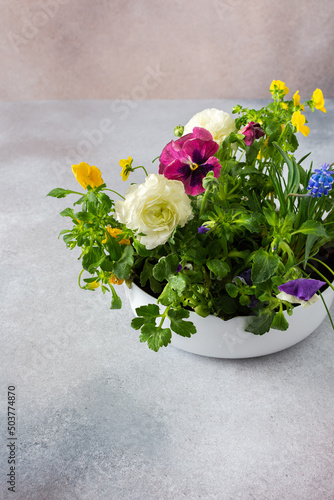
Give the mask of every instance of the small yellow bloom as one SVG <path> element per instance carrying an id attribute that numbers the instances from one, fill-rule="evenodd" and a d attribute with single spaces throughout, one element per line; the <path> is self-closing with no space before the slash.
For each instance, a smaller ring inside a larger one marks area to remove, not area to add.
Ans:
<path id="1" fill-rule="evenodd" d="M 129 156 L 128 159 L 121 159 L 119 162 L 119 164 L 122 168 L 121 176 L 123 181 L 126 181 L 131 171 L 133 171 L 132 166 L 133 159 Z"/>
<path id="2" fill-rule="evenodd" d="M 321 89 L 316 89 L 313 93 L 312 97 L 313 103 L 315 108 L 324 112 L 324 113 L 328 113 L 327 112 L 324 106 L 325 102 Z"/>
<path id="3" fill-rule="evenodd" d="M 288 109 L 288 105 L 284 102 L 283 103 L 282 101 L 281 106 L 284 110 L 287 110 Z"/>
<path id="4" fill-rule="evenodd" d="M 287 88 L 284 82 L 279 80 L 273 80 L 270 86 L 270 92 L 273 92 L 277 90 L 283 90 L 284 92 L 284 94 L 288 94 L 289 90 L 289 88 Z"/>
<path id="5" fill-rule="evenodd" d="M 89 289 L 92 290 L 93 290 L 99 287 L 100 286 L 99 282 L 95 280 L 94 282 L 91 282 L 87 284 Z"/>
<path id="6" fill-rule="evenodd" d="M 110 280 L 109 280 L 111 284 L 117 285 L 121 285 L 124 281 L 124 279 L 120 279 L 118 278 L 114 275 L 112 276 L 111 276 Z"/>
<path id="7" fill-rule="evenodd" d="M 111 228 L 113 227 L 109 226 L 106 228 L 108 232 L 112 237 L 117 238 L 117 236 L 118 236 L 123 233 L 121 229 L 115 228 Z M 118 241 L 120 245 L 128 245 L 130 244 L 130 240 L 125 238 L 123 238 L 119 241 Z M 107 241 L 107 238 L 106 238 L 101 242 L 104 243 Z"/>
<path id="8" fill-rule="evenodd" d="M 304 105 L 300 104 L 300 99 L 299 90 L 297 90 L 293 96 L 293 100 L 295 108 L 296 106 L 300 106 L 301 110 L 305 111 L 304 110 Z"/>
<path id="9" fill-rule="evenodd" d="M 101 176 L 101 171 L 95 166 L 91 166 L 84 162 L 82 162 L 78 165 L 72 165 L 72 170 L 74 175 L 81 186 L 86 190 L 89 184 L 92 188 L 99 186 L 104 182 Z"/>
<path id="10" fill-rule="evenodd" d="M 305 125 L 305 116 L 301 114 L 301 111 L 297 111 L 293 113 L 291 121 L 292 125 L 296 127 L 297 131 L 297 132 L 301 132 L 304 136 L 308 135 L 310 131 L 309 127 Z"/>

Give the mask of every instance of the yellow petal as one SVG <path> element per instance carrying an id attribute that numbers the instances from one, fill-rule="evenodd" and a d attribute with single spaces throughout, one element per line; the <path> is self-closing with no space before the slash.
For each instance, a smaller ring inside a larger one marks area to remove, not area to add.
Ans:
<path id="1" fill-rule="evenodd" d="M 312 97 L 313 103 L 315 108 L 324 112 L 324 113 L 328 113 L 327 112 L 324 106 L 325 102 L 321 89 L 317 88 L 313 93 Z"/>
<path id="2" fill-rule="evenodd" d="M 80 185 L 86 190 L 89 184 L 92 188 L 99 186 L 104 182 L 101 176 L 101 172 L 96 166 L 92 166 L 82 161 L 79 165 L 72 165 L 72 171 Z"/>

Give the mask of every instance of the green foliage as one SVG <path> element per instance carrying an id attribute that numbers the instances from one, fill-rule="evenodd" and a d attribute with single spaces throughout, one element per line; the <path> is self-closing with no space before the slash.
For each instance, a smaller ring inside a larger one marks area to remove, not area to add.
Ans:
<path id="1" fill-rule="evenodd" d="M 49 192 L 48 197 L 64 198 L 71 194 L 79 196 L 71 208 L 64 208 L 60 214 L 72 226 L 60 232 L 67 248 L 79 248 L 82 268 L 79 278 L 81 288 L 111 293 L 111 309 L 118 309 L 123 305 L 116 291 L 121 281 L 134 282 L 156 297 L 158 305 L 149 304 L 136 309 L 137 317 L 132 320 L 132 327 L 140 332 L 140 340 L 156 351 L 170 343 L 172 333 L 190 338 L 197 330 L 189 319 L 190 310 L 203 317 L 212 314 L 224 320 L 241 315 L 250 316 L 246 331 L 263 336 L 271 327 L 284 332 L 288 325 L 282 301 L 277 298 L 278 286 L 290 280 L 308 276 L 310 262 L 324 245 L 331 245 L 334 238 L 334 192 L 323 198 L 311 198 L 308 187 L 313 169 L 312 163 L 307 170 L 302 166 L 308 155 L 297 161 L 295 155 L 298 145 L 296 128 L 292 125 L 294 112 L 301 110 L 301 106 L 292 100 L 286 100 L 285 92 L 280 88 L 272 90 L 273 102 L 257 110 L 236 105 L 232 113 L 237 113 L 236 128 L 219 146 L 216 156 L 221 166 L 221 173 L 218 179 L 211 170 L 203 180 L 204 193 L 190 198 L 194 217 L 182 227 L 176 226 L 164 244 L 148 249 L 141 242 L 141 233 L 129 229 L 116 214 L 114 202 L 108 195 L 105 183 L 92 189 L 89 185 L 84 193 L 58 188 Z M 261 128 L 261 136 L 246 146 L 245 134 L 240 131 L 251 121 Z M 284 307 L 289 315 L 293 311 L 293 306 L 285 302 Z M 311 99 L 304 104 L 315 110 Z M 197 232 L 202 225 L 208 232 Z M 80 279 L 84 272 L 82 286 Z"/>

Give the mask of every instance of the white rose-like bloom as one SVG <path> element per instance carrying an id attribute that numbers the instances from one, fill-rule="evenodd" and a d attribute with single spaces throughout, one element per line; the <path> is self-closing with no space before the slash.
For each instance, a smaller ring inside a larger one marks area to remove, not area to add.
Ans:
<path id="1" fill-rule="evenodd" d="M 149 174 L 144 184 L 130 186 L 127 192 L 124 201 L 118 199 L 115 203 L 116 218 L 119 222 L 124 223 L 128 228 L 144 234 L 146 236 L 138 236 L 138 240 L 149 250 L 150 250 L 166 242 L 177 225 L 183 227 L 189 220 L 193 218 L 193 214 L 190 200 L 185 192 L 183 182 L 176 180 L 170 180 L 159 174 Z"/>
<path id="2" fill-rule="evenodd" d="M 193 132 L 193 127 L 201 127 L 206 129 L 212 134 L 213 140 L 219 144 L 221 144 L 223 141 L 231 132 L 236 131 L 235 122 L 229 114 L 223 111 L 213 108 L 208 108 L 194 115 L 186 125 L 185 124 L 183 135 Z"/>

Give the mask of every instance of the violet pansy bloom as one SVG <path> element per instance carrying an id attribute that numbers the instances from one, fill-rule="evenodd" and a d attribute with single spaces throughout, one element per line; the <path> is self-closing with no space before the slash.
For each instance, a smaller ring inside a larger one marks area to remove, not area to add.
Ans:
<path id="1" fill-rule="evenodd" d="M 184 184 L 185 192 L 189 195 L 194 196 L 204 192 L 205 190 L 202 185 L 202 181 L 209 171 L 213 171 L 216 178 L 220 176 L 221 166 L 218 160 L 214 155 L 220 146 L 212 139 L 211 133 L 205 129 L 200 127 L 195 127 L 192 133 L 187 134 L 176 141 L 172 141 L 166 145 L 161 154 L 160 158 L 159 173 L 164 175 L 168 179 L 179 180 Z"/>
<path id="2" fill-rule="evenodd" d="M 259 123 L 254 123 L 256 122 L 250 121 L 244 128 L 240 130 L 240 133 L 244 135 L 245 136 L 244 141 L 246 146 L 251 146 L 255 140 L 260 138 L 265 135 L 265 133 L 262 129 Z"/>
<path id="3" fill-rule="evenodd" d="M 202 227 L 201 225 L 198 229 L 198 233 L 201 234 L 206 234 L 210 229 L 207 227 L 202 225 Z"/>
<path id="4" fill-rule="evenodd" d="M 288 301 L 288 302 L 300 304 L 304 306 L 310 305 L 317 301 L 319 298 L 315 293 L 326 283 L 322 281 L 311 279 L 301 278 L 297 278 L 299 279 L 292 280 L 282 285 L 278 286 L 279 291 L 282 292 L 277 295 L 279 299 Z"/>
<path id="5" fill-rule="evenodd" d="M 251 277 L 251 269 L 248 269 L 235 277 L 232 281 L 234 283 L 236 282 L 236 278 L 239 278 L 243 284 L 250 286 L 254 285 L 253 284 Z M 252 308 L 257 306 L 256 305 L 260 302 L 259 301 L 254 294 L 250 296 L 251 302 L 251 303 L 247 306 Z"/>

